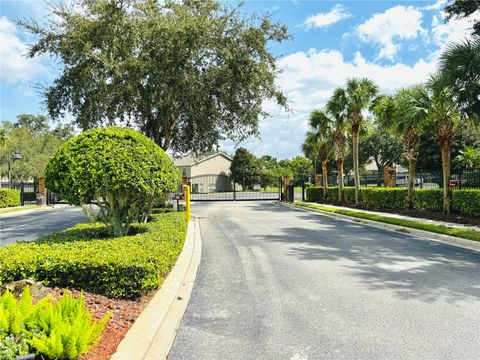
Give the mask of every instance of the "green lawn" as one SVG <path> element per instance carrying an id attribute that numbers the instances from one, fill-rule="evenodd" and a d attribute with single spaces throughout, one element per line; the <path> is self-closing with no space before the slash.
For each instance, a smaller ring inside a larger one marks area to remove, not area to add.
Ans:
<path id="1" fill-rule="evenodd" d="M 356 210 L 352 210 L 340 209 L 318 204 L 306 203 L 301 202 L 293 204 L 296 206 L 333 213 L 350 216 L 352 217 L 369 220 L 416 229 L 462 238 L 475 241 L 480 241 L 480 231 L 447 227 L 443 225 L 431 224 L 418 221 L 401 219 L 372 214 Z"/>
<path id="2" fill-rule="evenodd" d="M 11 208 L 0 209 L 0 214 L 8 213 L 13 212 L 27 210 L 41 208 L 41 206 L 37 205 L 29 205 L 27 206 Z"/>

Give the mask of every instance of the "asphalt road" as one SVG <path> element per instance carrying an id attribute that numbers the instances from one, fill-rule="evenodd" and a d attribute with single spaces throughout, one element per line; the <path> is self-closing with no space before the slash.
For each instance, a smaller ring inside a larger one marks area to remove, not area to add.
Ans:
<path id="1" fill-rule="evenodd" d="M 193 203 L 192 212 L 200 216 L 203 250 L 199 272 L 187 311 L 169 359 L 402 359 L 480 359 L 480 253 L 413 237 L 407 234 L 392 232 L 318 215 L 265 202 L 211 203 Z"/>
<path id="2" fill-rule="evenodd" d="M 0 215 L 0 247 L 20 240 L 30 241 L 35 239 L 42 235 L 64 230 L 80 222 L 89 220 L 81 208 L 64 205 L 57 205 L 53 208 L 39 209 L 8 213 Z"/>

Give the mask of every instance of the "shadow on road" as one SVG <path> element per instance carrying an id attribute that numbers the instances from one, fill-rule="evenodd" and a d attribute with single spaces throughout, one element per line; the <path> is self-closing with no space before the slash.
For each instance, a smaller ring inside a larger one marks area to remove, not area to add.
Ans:
<path id="1" fill-rule="evenodd" d="M 433 302 L 441 298 L 449 302 L 470 298 L 480 299 L 480 253 L 445 244 L 427 240 L 421 240 L 407 234 L 398 233 L 318 215 L 273 204 L 264 204 L 260 206 L 252 204 L 251 210 L 279 214 L 292 213 L 292 220 L 282 224 L 280 228 L 272 229 L 272 234 L 262 235 L 264 241 L 288 243 L 292 245 L 290 254 L 302 260 L 321 261 L 338 261 L 350 274 L 359 277 L 364 286 L 372 290 L 380 290 L 389 289 L 395 291 L 396 295 L 405 299 L 415 298 L 427 302 Z"/>

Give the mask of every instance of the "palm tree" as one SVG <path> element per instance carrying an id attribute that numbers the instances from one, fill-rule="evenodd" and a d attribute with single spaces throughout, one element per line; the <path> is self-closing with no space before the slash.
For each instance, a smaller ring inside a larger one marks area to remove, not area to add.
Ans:
<path id="1" fill-rule="evenodd" d="M 444 84 L 438 75 L 433 75 L 425 86 L 417 86 L 403 94 L 399 102 L 401 109 L 402 117 L 409 118 L 414 122 L 426 121 L 434 125 L 436 130 L 437 140 L 440 144 L 442 162 L 443 184 L 443 209 L 445 214 L 450 214 L 451 208 L 451 192 L 450 188 L 451 166 L 451 142 L 461 118 L 457 104 L 449 89 Z"/>
<path id="2" fill-rule="evenodd" d="M 438 73 L 441 74 L 441 80 L 444 86 L 448 87 L 455 96 L 463 114 L 471 118 L 479 117 L 480 111 L 480 36 L 475 36 L 470 39 L 467 39 L 462 42 L 449 44 L 440 56 Z"/>
<path id="3" fill-rule="evenodd" d="M 419 153 L 421 133 L 426 123 L 426 114 L 423 112 L 416 111 L 418 102 L 422 97 L 423 87 L 419 85 L 400 90 L 395 96 L 382 95 L 377 98 L 373 110 L 381 125 L 390 129 L 403 137 L 404 145 L 404 156 L 408 163 L 408 195 L 407 197 L 409 210 L 414 208 L 414 181 L 416 177 L 416 163 Z"/>
<path id="4" fill-rule="evenodd" d="M 359 166 L 359 134 L 363 119 L 362 111 L 370 107 L 378 91 L 377 85 L 369 79 L 365 78 L 355 79 L 348 79 L 345 88 L 339 88 L 335 90 L 332 99 L 339 104 L 343 104 L 350 123 L 352 138 L 353 160 L 355 187 L 355 205 L 359 204 L 360 181 Z"/>
<path id="5" fill-rule="evenodd" d="M 437 75 L 433 75 L 427 84 L 429 91 L 424 94 L 428 96 L 425 100 L 429 120 L 435 125 L 437 136 L 440 146 L 442 162 L 443 184 L 443 208 L 445 214 L 450 214 L 451 210 L 451 191 L 450 187 L 451 167 L 451 142 L 461 118 L 457 103 L 451 91 L 443 84 L 442 79 Z"/>
<path id="6" fill-rule="evenodd" d="M 344 104 L 337 99 L 332 98 L 326 103 L 326 109 L 330 115 L 331 123 L 331 136 L 333 144 L 333 150 L 335 159 L 337 163 L 338 179 L 339 188 L 338 191 L 338 201 L 341 202 L 344 200 L 344 161 L 346 154 L 347 127 L 348 123 Z"/>
<path id="7" fill-rule="evenodd" d="M 320 158 L 322 166 L 322 174 L 323 192 L 324 198 L 326 197 L 328 185 L 327 168 L 327 164 L 331 132 L 330 124 L 333 122 L 326 111 L 316 109 L 310 115 L 309 123 L 313 131 L 307 132 L 306 138 L 302 148 L 305 154 L 310 154 L 317 152 L 319 158 Z"/>

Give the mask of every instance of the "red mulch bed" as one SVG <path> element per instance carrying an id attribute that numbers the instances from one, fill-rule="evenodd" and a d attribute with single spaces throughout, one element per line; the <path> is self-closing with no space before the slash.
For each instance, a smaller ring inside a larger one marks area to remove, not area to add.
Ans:
<path id="1" fill-rule="evenodd" d="M 84 299 L 90 311 L 94 313 L 94 318 L 99 319 L 111 311 L 113 314 L 108 322 L 102 335 L 99 344 L 79 359 L 81 360 L 107 360 L 114 354 L 119 344 L 142 311 L 148 303 L 154 294 L 154 292 L 135 301 L 129 300 L 116 300 L 100 295 L 84 292 Z M 54 287 L 56 288 L 45 288 L 47 294 L 51 294 L 55 299 L 59 299 L 66 289 Z M 76 290 L 68 290 L 73 293 L 75 297 L 79 296 L 80 292 Z M 37 300 L 44 296 L 40 296 Z"/>

